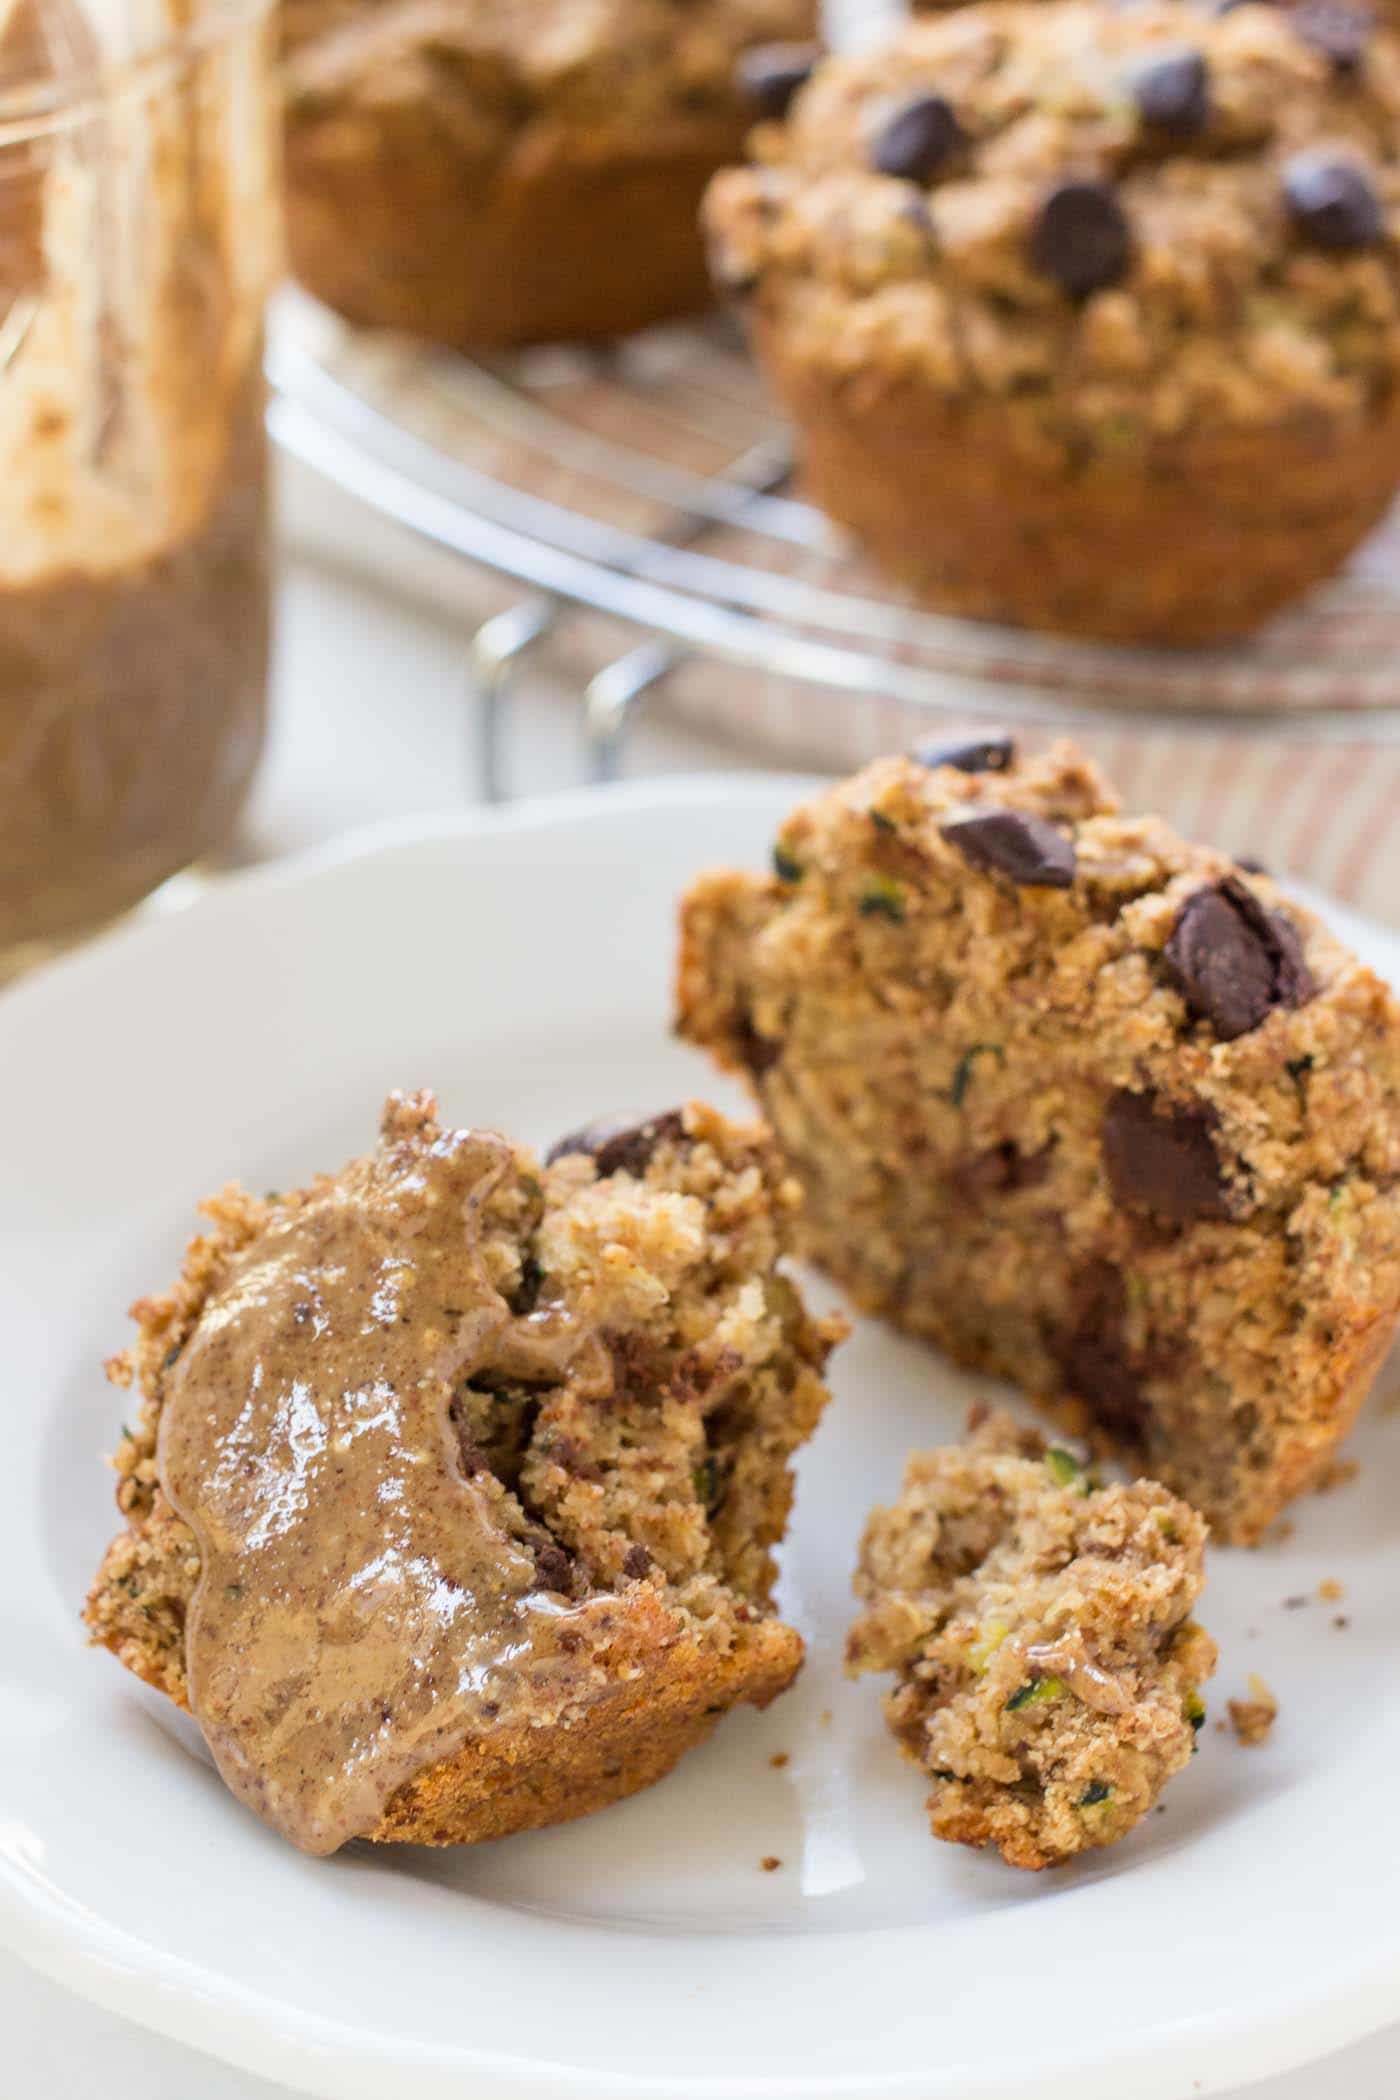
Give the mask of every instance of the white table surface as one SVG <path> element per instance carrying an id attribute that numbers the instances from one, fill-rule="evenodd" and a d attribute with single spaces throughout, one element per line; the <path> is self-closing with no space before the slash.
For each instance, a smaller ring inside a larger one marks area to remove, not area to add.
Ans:
<path id="1" fill-rule="evenodd" d="M 282 588 L 272 740 L 250 815 L 249 842 L 259 855 L 291 851 L 376 819 L 458 804 L 478 796 L 463 697 L 463 632 L 449 621 L 400 597 L 381 596 L 305 558 L 287 562 Z M 0 1955 L 0 2100 L 273 2100 L 281 2090 L 124 2025 Z M 1396 2100 L 1400 2090 L 1399 2027 L 1303 2071 L 1250 2088 L 1251 2100 Z M 510 739 L 510 776 L 526 791 L 572 785 L 580 778 L 577 730 L 562 699 L 533 682 L 522 695 Z M 654 720 L 640 726 L 629 757 L 634 771 L 746 766 L 744 753 Z M 294 522 L 305 512 L 307 491 L 301 484 L 289 491 Z M 440 573 L 434 595 L 441 599 L 451 582 Z"/>

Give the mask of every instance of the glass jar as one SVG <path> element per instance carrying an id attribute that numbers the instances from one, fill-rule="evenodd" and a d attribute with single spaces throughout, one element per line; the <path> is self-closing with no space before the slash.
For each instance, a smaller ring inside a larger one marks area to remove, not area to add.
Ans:
<path id="1" fill-rule="evenodd" d="M 0 0 L 0 969 L 110 918 L 228 838 L 256 766 L 264 732 L 269 624 L 261 321 L 278 249 L 276 141 L 270 25 L 264 0 L 9 0 Z"/>

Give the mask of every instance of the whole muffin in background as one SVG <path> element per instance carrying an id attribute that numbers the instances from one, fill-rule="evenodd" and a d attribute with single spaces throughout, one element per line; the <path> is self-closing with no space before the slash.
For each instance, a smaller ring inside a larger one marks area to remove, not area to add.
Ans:
<path id="1" fill-rule="evenodd" d="M 561 338 L 620 334 L 704 306 L 710 295 L 696 216 L 708 177 L 738 154 L 756 108 L 742 78 L 744 58 L 754 47 L 813 34 L 816 0 L 286 0 L 284 14 L 288 223 L 292 271 L 307 288 L 349 318 L 453 344 L 490 347 Z"/>
<path id="2" fill-rule="evenodd" d="M 1400 43 L 1381 31 L 1329 50 L 1310 17 L 1247 4 L 1217 17 L 1165 0 L 1126 9 L 1050 0 L 1041 5 L 975 5 L 911 25 L 883 46 L 823 63 L 782 122 L 757 129 L 754 166 L 719 175 L 706 202 L 707 227 L 719 283 L 746 301 L 757 351 L 801 433 L 813 497 L 940 609 L 1068 633 L 1179 644 L 1236 637 L 1336 568 L 1384 512 L 1400 480 L 1400 307 L 1396 238 L 1400 200 Z"/>

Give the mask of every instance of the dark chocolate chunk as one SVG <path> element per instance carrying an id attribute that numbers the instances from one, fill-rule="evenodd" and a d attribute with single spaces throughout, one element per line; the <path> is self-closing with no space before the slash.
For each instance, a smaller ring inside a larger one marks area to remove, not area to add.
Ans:
<path id="1" fill-rule="evenodd" d="M 630 1579 L 641 1579 L 648 1574 L 652 1566 L 652 1557 L 645 1547 L 639 1543 L 634 1542 L 628 1549 L 622 1564 L 623 1573 Z"/>
<path id="2" fill-rule="evenodd" d="M 1360 70 L 1375 27 L 1375 16 L 1370 8 L 1345 4 L 1347 0 L 1301 0 L 1288 17 L 1294 29 L 1311 47 L 1326 57 L 1337 75 L 1351 75 Z"/>
<path id="3" fill-rule="evenodd" d="M 1384 237 L 1385 227 L 1382 209 L 1374 187 L 1365 172 L 1353 162 L 1331 156 L 1323 150 L 1297 154 L 1286 163 L 1281 174 L 1284 199 L 1298 231 L 1312 245 L 1332 252 L 1354 252 L 1378 245 Z"/>
<path id="4" fill-rule="evenodd" d="M 1162 1103 L 1153 1093 L 1118 1090 L 1110 1100 L 1101 1130 L 1106 1173 L 1116 1202 L 1124 1208 L 1146 1210 L 1165 1223 L 1183 1225 L 1206 1219 L 1226 1219 L 1232 1214 L 1212 1134 L 1212 1118 L 1205 1108 Z"/>
<path id="5" fill-rule="evenodd" d="M 533 1555 L 536 1575 L 535 1586 L 551 1592 L 569 1594 L 572 1584 L 572 1562 L 568 1553 L 560 1544 L 543 1531 L 531 1531 L 526 1541 Z"/>
<path id="6" fill-rule="evenodd" d="M 1000 807 L 986 809 L 945 822 L 941 827 L 942 836 L 974 864 L 1006 875 L 1018 885 L 1069 888 L 1076 872 L 1074 841 L 1050 822 L 1033 814 Z"/>
<path id="7" fill-rule="evenodd" d="M 464 1414 L 455 1402 L 449 1412 L 449 1417 L 457 1434 L 460 1470 L 466 1480 L 491 1471 L 490 1461 L 482 1448 L 468 1432 Z"/>
<path id="8" fill-rule="evenodd" d="M 822 45 L 812 42 L 779 42 L 754 47 L 743 53 L 738 63 L 737 78 L 741 92 L 760 118 L 776 121 L 784 118 L 797 94 L 806 83 L 824 54 Z"/>
<path id="9" fill-rule="evenodd" d="M 988 1198 L 1038 1186 L 1048 1177 L 1052 1147 L 1047 1145 L 1032 1153 L 1024 1153 L 1008 1139 L 986 1151 L 950 1165 L 948 1175 L 951 1186 L 968 1205 L 977 1206 Z"/>
<path id="10" fill-rule="evenodd" d="M 1281 915 L 1267 911 L 1246 884 L 1230 876 L 1215 887 L 1196 891 L 1183 906 L 1163 952 L 1167 968 L 1193 1014 L 1210 1022 L 1220 1040 L 1231 1041 L 1255 1029 L 1275 1007 L 1303 1005 L 1315 992 L 1294 927 Z"/>
<path id="11" fill-rule="evenodd" d="M 1140 114 L 1145 122 L 1176 137 L 1198 134 L 1208 122 L 1210 102 L 1208 69 L 1202 53 L 1189 47 L 1167 48 L 1141 64 L 1131 76 L 1131 88 Z"/>
<path id="12" fill-rule="evenodd" d="M 643 1173 L 657 1146 L 665 1140 L 684 1136 L 683 1116 L 679 1110 L 673 1110 L 637 1123 L 600 1122 L 560 1138 L 545 1156 L 547 1165 L 569 1154 L 586 1154 L 593 1157 L 598 1178 L 624 1171 L 637 1176 Z"/>
<path id="13" fill-rule="evenodd" d="M 1144 1372 L 1132 1355 L 1126 1337 L 1127 1295 L 1122 1273 L 1108 1260 L 1093 1259 L 1072 1277 L 1069 1319 L 1047 1332 L 1046 1343 L 1070 1393 L 1088 1404 L 1103 1427 L 1124 1444 L 1141 1443 L 1149 1411 L 1142 1389 Z"/>
<path id="14" fill-rule="evenodd" d="M 913 755 L 917 762 L 931 769 L 949 767 L 968 774 L 1008 771 L 1014 763 L 1015 747 L 1011 738 L 1003 736 L 953 745 L 924 744 L 915 748 Z"/>
<path id="15" fill-rule="evenodd" d="M 887 119 L 873 140 L 870 151 L 871 164 L 883 175 L 926 184 L 966 139 L 952 106 L 939 94 L 923 94 L 908 100 Z"/>
<path id="16" fill-rule="evenodd" d="M 758 1078 L 771 1069 L 781 1058 L 782 1052 L 780 1044 L 759 1034 L 750 1016 L 744 1014 L 738 1021 L 735 1034 L 735 1047 L 742 1062 L 753 1078 Z"/>
<path id="17" fill-rule="evenodd" d="M 1120 280 L 1128 270 L 1132 249 L 1131 229 L 1121 203 L 1110 183 L 1090 178 L 1074 178 L 1057 183 L 1044 195 L 1029 236 L 1030 259 L 1036 268 L 1078 298 Z"/>

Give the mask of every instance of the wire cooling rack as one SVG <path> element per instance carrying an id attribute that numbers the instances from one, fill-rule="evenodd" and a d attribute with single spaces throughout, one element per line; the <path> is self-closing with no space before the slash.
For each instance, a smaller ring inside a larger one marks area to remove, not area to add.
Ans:
<path id="1" fill-rule="evenodd" d="M 907 602 L 794 490 L 791 442 L 730 322 L 721 314 L 614 345 L 554 348 L 480 361 L 350 329 L 296 293 L 278 308 L 269 357 L 273 435 L 288 452 L 424 539 L 519 586 L 519 595 L 480 625 L 468 644 L 474 722 L 489 792 L 500 794 L 502 726 L 519 668 L 532 650 L 585 640 L 580 704 L 596 777 L 615 774 L 635 710 L 663 689 L 674 704 L 784 758 L 841 766 L 945 725 L 993 721 L 1033 737 L 1072 730 L 1104 756 L 1130 795 L 1239 850 L 1256 850 L 1371 907 L 1391 910 L 1400 894 L 1400 841 L 1389 846 L 1400 798 L 1400 512 L 1339 577 L 1241 646 L 1183 653 L 1084 643 L 939 616 Z"/>

